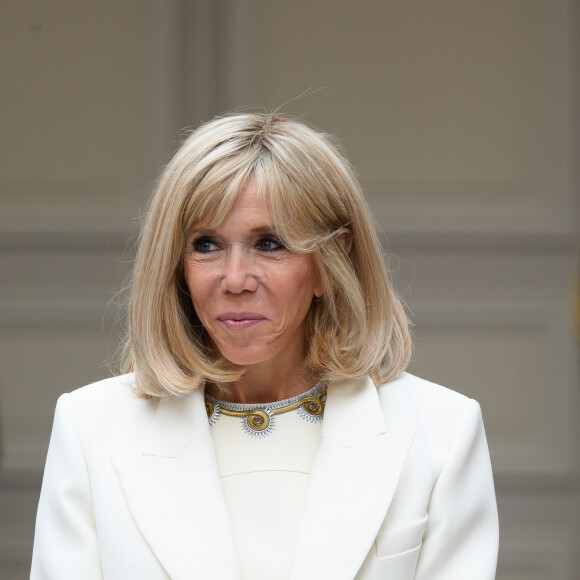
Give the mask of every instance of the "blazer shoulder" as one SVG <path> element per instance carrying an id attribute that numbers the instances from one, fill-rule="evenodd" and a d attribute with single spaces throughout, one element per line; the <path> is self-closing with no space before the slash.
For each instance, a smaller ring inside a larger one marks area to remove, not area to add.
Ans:
<path id="1" fill-rule="evenodd" d="M 417 401 L 425 403 L 427 405 L 441 405 L 460 406 L 466 404 L 470 399 L 466 396 L 454 390 L 418 377 L 404 371 L 401 375 L 392 381 L 384 384 L 379 387 L 379 394 L 386 396 L 402 396 L 411 397 Z"/>
<path id="2" fill-rule="evenodd" d="M 460 425 L 467 421 L 476 423 L 481 421 L 481 410 L 477 401 L 450 389 L 412 375 L 408 373 L 404 373 L 396 379 L 379 387 L 379 397 L 387 429 L 405 428 L 412 427 L 433 441 L 440 441 L 444 446 L 452 439 Z"/>
<path id="3" fill-rule="evenodd" d="M 59 416 L 61 420 L 71 421 L 75 424 L 86 450 L 95 446 L 102 448 L 130 448 L 135 443 L 134 439 L 147 427 L 156 411 L 159 400 L 140 397 L 133 392 L 134 376 L 132 373 L 101 380 L 60 396 L 55 417 Z"/>
<path id="4" fill-rule="evenodd" d="M 137 398 L 133 390 L 134 386 L 134 372 L 122 375 L 116 376 L 100 380 L 74 390 L 66 394 L 67 399 L 76 404 L 91 403 L 97 403 L 100 401 L 105 401 L 112 402 L 116 399 L 133 398 Z"/>
<path id="5" fill-rule="evenodd" d="M 122 420 L 123 415 L 127 416 L 158 405 L 158 400 L 139 397 L 134 391 L 134 373 L 129 373 L 104 379 L 90 384 L 64 394 L 59 399 L 59 405 L 67 405 L 80 420 L 92 422 L 102 417 L 108 417 L 109 421 L 113 420 L 117 416 Z"/>

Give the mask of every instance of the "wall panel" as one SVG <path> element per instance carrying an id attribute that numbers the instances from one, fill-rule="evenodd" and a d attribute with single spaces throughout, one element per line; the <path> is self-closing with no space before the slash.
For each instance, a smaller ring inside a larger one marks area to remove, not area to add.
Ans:
<path id="1" fill-rule="evenodd" d="M 388 3 L 336 1 L 329 5 L 300 1 L 289 4 L 252 0 L 233 10 L 236 32 L 231 35 L 231 106 L 259 103 L 272 110 L 287 102 L 281 109 L 306 115 L 306 119 L 344 138 L 344 143 L 363 178 L 371 203 L 384 224 L 393 232 L 561 233 L 574 231 L 571 219 L 572 189 L 570 182 L 570 62 L 571 46 L 568 3 L 563 0 L 548 3 L 542 0 L 485 2 L 448 0 L 442 2 Z M 314 95 L 294 99 L 306 91 Z"/>

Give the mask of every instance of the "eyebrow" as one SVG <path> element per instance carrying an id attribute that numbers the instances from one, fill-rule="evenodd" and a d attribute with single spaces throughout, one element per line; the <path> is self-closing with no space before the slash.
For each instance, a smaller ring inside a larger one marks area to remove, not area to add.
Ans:
<path id="1" fill-rule="evenodd" d="M 274 225 L 269 225 L 266 224 L 249 229 L 249 233 L 253 234 L 268 233 L 275 233 L 275 229 Z M 214 228 L 203 226 L 200 227 L 193 227 L 190 232 L 190 236 L 192 233 L 204 235 L 214 235 L 216 231 Z"/>

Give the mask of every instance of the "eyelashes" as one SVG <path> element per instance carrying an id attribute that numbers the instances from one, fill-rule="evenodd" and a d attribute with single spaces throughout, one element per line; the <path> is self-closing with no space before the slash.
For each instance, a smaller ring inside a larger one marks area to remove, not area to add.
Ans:
<path id="1" fill-rule="evenodd" d="M 220 244 L 215 239 L 210 236 L 201 236 L 194 239 L 192 245 L 194 251 L 201 254 L 208 254 L 220 249 Z M 273 236 L 267 235 L 266 236 L 262 236 L 256 240 L 254 247 L 261 252 L 268 253 L 274 252 L 279 250 L 286 249 L 282 242 Z"/>
<path id="2" fill-rule="evenodd" d="M 285 246 L 278 240 L 272 236 L 264 236 L 257 241 L 257 246 L 261 251 L 270 252 L 280 249 L 285 249 Z"/>
<path id="3" fill-rule="evenodd" d="M 204 254 L 209 252 L 214 251 L 218 248 L 217 244 L 210 237 L 206 236 L 202 236 L 193 240 L 192 244 L 194 251 Z"/>

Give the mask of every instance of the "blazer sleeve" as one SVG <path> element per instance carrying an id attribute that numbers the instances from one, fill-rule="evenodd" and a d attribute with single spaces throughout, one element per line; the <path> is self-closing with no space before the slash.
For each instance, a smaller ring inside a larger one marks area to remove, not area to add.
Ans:
<path id="1" fill-rule="evenodd" d="M 56 408 L 53 428 L 47 458 L 37 515 L 31 573 L 31 580 L 101 580 L 102 576 L 95 522 L 92 503 L 90 482 L 81 439 L 70 401 L 70 396 L 66 394 L 60 397 Z"/>
<path id="2" fill-rule="evenodd" d="M 497 561 L 499 533 L 497 508 L 489 453 L 480 408 L 477 402 L 468 399 L 467 407 L 459 421 L 446 460 L 432 491 L 428 510 L 429 520 L 417 566 L 415 580 L 494 580 Z"/>

